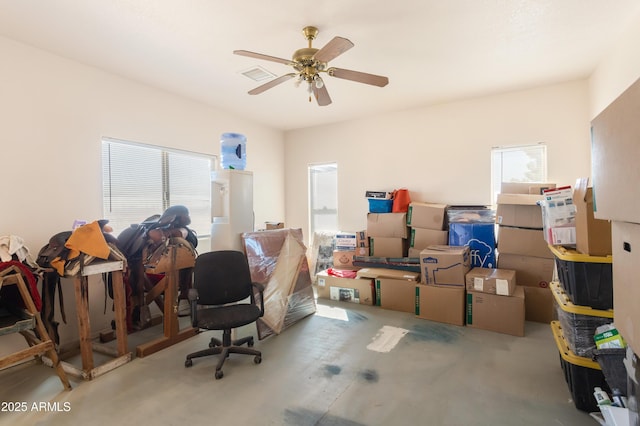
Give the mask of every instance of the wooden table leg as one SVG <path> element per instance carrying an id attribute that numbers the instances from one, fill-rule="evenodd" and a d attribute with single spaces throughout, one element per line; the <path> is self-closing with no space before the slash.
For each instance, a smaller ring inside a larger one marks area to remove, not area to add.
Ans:
<path id="1" fill-rule="evenodd" d="M 85 373 L 89 372 L 94 368 L 91 337 L 91 331 L 89 317 L 88 284 L 88 278 L 84 276 L 74 277 L 75 296 L 79 331 L 82 368 Z"/>
<path id="2" fill-rule="evenodd" d="M 178 311 L 177 290 L 179 270 L 169 270 L 161 281 L 155 286 L 164 285 L 164 296 L 163 337 L 157 339 L 140 345 L 136 349 L 136 354 L 139 358 L 149 355 L 193 336 L 197 333 L 196 329 L 190 326 L 181 331 L 179 330 Z"/>
<path id="3" fill-rule="evenodd" d="M 126 306 L 124 285 L 122 271 L 112 271 L 112 282 L 114 306 L 114 313 L 116 329 L 117 353 L 120 357 L 128 352 L 127 339 L 126 310 Z"/>

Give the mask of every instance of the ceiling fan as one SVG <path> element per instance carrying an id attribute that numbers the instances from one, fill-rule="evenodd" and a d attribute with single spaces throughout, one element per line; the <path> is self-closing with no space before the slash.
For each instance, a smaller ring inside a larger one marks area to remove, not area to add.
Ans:
<path id="1" fill-rule="evenodd" d="M 376 86 L 383 87 L 389 83 L 387 77 L 351 70 L 327 66 L 330 61 L 355 45 L 349 40 L 342 37 L 335 37 L 320 49 L 312 48 L 312 42 L 318 34 L 318 29 L 312 26 L 308 26 L 302 29 L 303 34 L 308 41 L 308 47 L 299 49 L 294 52 L 291 60 L 271 56 L 244 50 L 234 50 L 234 54 L 280 63 L 293 67 L 295 71 L 281 76 L 249 91 L 251 95 L 259 94 L 297 76 L 299 83 L 306 82 L 309 95 L 310 102 L 312 93 L 315 97 L 319 106 L 326 106 L 332 102 L 327 90 L 325 83 L 320 74 L 325 73 L 330 76 Z"/>

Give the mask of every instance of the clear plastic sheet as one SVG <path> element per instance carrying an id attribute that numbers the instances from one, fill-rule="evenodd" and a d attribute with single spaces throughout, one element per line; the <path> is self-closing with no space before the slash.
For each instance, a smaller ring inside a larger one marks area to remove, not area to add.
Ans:
<path id="1" fill-rule="evenodd" d="M 564 311 L 556 303 L 558 319 L 562 328 L 565 339 L 570 349 L 575 355 L 591 359 L 596 346 L 594 339 L 595 332 L 597 328 L 603 325 L 612 323 L 613 319 L 611 318 L 577 314 Z"/>
<path id="2" fill-rule="evenodd" d="M 316 274 L 333 266 L 333 252 L 335 249 L 335 239 L 337 232 L 321 231 L 314 233 L 311 245 L 310 256 L 311 268 L 310 268 L 312 280 L 315 284 L 316 278 Z"/>
<path id="3" fill-rule="evenodd" d="M 301 229 L 279 229 L 247 233 L 243 234 L 243 241 L 249 264 L 252 280 L 265 286 L 264 295 L 265 315 L 257 321 L 258 336 L 260 340 L 274 334 L 279 334 L 293 324 L 316 311 L 315 301 L 309 267 L 306 255 L 306 247 L 303 242 Z"/>

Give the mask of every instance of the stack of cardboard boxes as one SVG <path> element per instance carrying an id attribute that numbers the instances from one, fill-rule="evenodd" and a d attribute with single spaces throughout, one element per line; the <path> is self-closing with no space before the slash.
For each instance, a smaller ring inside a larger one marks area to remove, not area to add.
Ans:
<path id="1" fill-rule="evenodd" d="M 341 269 L 353 269 L 353 258 L 356 254 L 357 240 L 356 233 L 343 232 L 336 234 L 334 239 L 335 243 L 335 248 L 333 252 L 333 267 Z"/>
<path id="2" fill-rule="evenodd" d="M 420 252 L 421 281 L 415 287 L 415 315 L 424 319 L 457 325 L 465 325 L 465 277 L 470 268 L 470 250 L 468 246 L 461 247 L 441 245 L 428 247 Z"/>
<path id="3" fill-rule="evenodd" d="M 419 257 L 420 251 L 432 245 L 444 245 L 448 244 L 448 235 L 446 219 L 446 213 L 447 205 L 443 204 L 419 202 L 410 202 L 407 214 L 407 224 L 410 228 L 410 232 L 408 256 L 414 258 Z"/>
<path id="4" fill-rule="evenodd" d="M 367 227 L 366 231 L 369 238 L 370 252 L 370 256 L 390 258 L 397 258 L 406 257 L 408 249 L 408 240 L 407 213 L 368 213 L 367 218 Z"/>
<path id="5" fill-rule="evenodd" d="M 518 336 L 524 336 L 525 310 L 525 294 L 522 286 L 517 286 L 515 270 L 475 267 L 466 276 L 467 304 L 466 322 L 468 326 Z"/>
<path id="6" fill-rule="evenodd" d="M 543 188 L 555 187 L 553 184 L 503 184 L 502 191 L 499 195 L 497 201 L 496 221 L 498 225 L 498 268 L 515 270 L 518 285 L 522 286 L 525 294 L 527 320 L 548 323 L 554 318 L 554 308 L 552 295 L 548 288 L 554 273 L 554 258 L 544 237 L 541 206 L 537 203 L 542 200 L 541 192 Z"/>
<path id="7" fill-rule="evenodd" d="M 519 336 L 524 335 L 525 299 L 524 290 L 516 279 L 517 272 L 513 268 L 473 267 L 470 245 L 449 245 L 447 205 L 427 202 L 411 202 L 407 213 L 368 213 L 366 230 L 352 234 L 337 234 L 334 261 L 335 270 L 318 273 L 316 283 L 318 296 L 341 301 L 379 306 L 384 309 L 412 313 L 421 318 L 444 323 L 469 326 Z M 355 267 L 345 258 L 354 252 L 356 256 L 369 256 L 373 259 L 385 258 L 389 260 L 409 257 L 418 260 L 419 272 L 401 267 L 394 268 L 391 261 L 388 267 Z M 543 247 L 547 249 L 540 226 L 536 230 Z M 553 260 L 550 251 L 545 259 L 553 272 Z M 530 253 L 523 253 L 515 257 L 536 257 Z M 540 208 L 537 205 L 537 220 L 541 222 Z M 351 248 L 351 241 L 355 241 L 354 251 L 344 249 Z M 482 223 L 488 227 L 495 227 L 495 223 Z M 550 275 L 544 279 L 546 284 L 551 279 Z M 494 260 L 485 266 L 494 266 Z M 345 273 L 350 268 L 354 274 Z M 525 272 L 524 284 L 528 283 Z M 509 226 L 516 224 L 508 221 Z M 531 224 L 518 223 L 527 226 Z"/>

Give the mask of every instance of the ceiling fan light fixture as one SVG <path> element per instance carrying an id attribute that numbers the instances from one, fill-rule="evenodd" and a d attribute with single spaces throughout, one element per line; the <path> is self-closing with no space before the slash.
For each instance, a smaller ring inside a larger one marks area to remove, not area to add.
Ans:
<path id="1" fill-rule="evenodd" d="M 307 83 L 307 88 L 310 102 L 314 94 L 319 106 L 327 106 L 332 102 L 320 73 L 325 73 L 332 77 L 382 87 L 388 85 L 388 77 L 346 69 L 329 67 L 328 63 L 354 46 L 351 41 L 343 37 L 334 37 L 320 49 L 312 47 L 312 41 L 316 38 L 318 31 L 317 27 L 308 26 L 303 29 L 303 33 L 308 42 L 308 46 L 295 51 L 291 60 L 244 50 L 235 50 L 233 53 L 238 55 L 271 61 L 292 67 L 294 71 L 276 78 L 249 91 L 249 95 L 256 95 L 297 76 L 294 86 L 298 87 L 303 81 Z"/>

